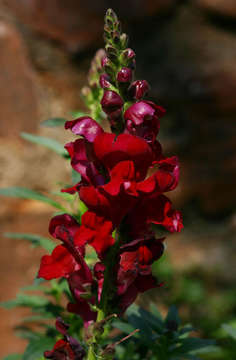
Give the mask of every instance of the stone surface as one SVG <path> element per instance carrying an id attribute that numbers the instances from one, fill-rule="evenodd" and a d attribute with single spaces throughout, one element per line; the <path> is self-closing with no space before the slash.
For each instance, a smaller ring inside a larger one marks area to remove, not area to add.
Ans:
<path id="1" fill-rule="evenodd" d="M 19 18 L 28 24 L 33 28 L 54 39 L 58 40 L 64 44 L 71 50 L 82 50 L 86 49 L 90 46 L 97 46 L 102 43 L 103 19 L 106 9 L 110 7 L 114 9 L 124 21 L 138 19 L 158 13 L 160 14 L 167 11 L 173 7 L 178 0 L 162 0 L 158 1 L 152 0 L 128 0 L 124 2 L 118 2 L 115 0 L 102 0 L 98 1 L 90 0 L 85 1 L 77 0 L 5 0 L 5 2 L 15 13 Z"/>
<path id="2" fill-rule="evenodd" d="M 37 91 L 35 81 L 35 76 L 29 60 L 27 52 L 20 34 L 11 24 L 1 19 L 0 20 L 0 75 L 0 136 L 7 135 L 7 136 L 16 135 L 21 131 L 31 131 L 36 129 L 38 120 L 38 112 Z"/>
<path id="3" fill-rule="evenodd" d="M 236 1 L 234 0 L 194 0 L 194 3 L 201 8 L 209 11 L 215 13 L 225 16 L 236 18 Z"/>

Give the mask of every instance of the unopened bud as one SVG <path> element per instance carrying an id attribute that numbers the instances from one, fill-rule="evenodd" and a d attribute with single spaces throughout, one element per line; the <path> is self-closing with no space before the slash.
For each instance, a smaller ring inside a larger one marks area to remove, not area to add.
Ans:
<path id="1" fill-rule="evenodd" d="M 127 49 L 123 51 L 122 56 L 127 59 L 131 60 L 135 58 L 136 54 L 135 53 L 131 48 L 127 48 Z"/>
<path id="2" fill-rule="evenodd" d="M 117 81 L 121 83 L 128 83 L 132 81 L 133 73 L 131 69 L 127 67 L 124 67 L 118 72 L 117 77 Z"/>
<path id="3" fill-rule="evenodd" d="M 104 56 L 101 61 L 102 68 L 103 67 L 104 67 L 110 64 L 110 61 L 108 57 L 106 56 Z"/>
<path id="4" fill-rule="evenodd" d="M 138 81 L 134 81 L 130 86 L 128 90 L 130 96 L 135 99 L 138 100 L 142 99 L 145 96 L 149 89 L 150 88 L 148 82 L 145 80 L 136 80 Z"/>
<path id="5" fill-rule="evenodd" d="M 126 48 L 128 44 L 128 35 L 124 33 L 122 35 L 121 33 L 120 39 L 122 47 L 122 48 Z"/>
<path id="6" fill-rule="evenodd" d="M 110 78 L 109 78 L 108 74 L 102 74 L 100 77 L 99 81 L 100 85 L 103 89 L 109 88 L 111 85 L 111 83 L 109 81 Z"/>
<path id="7" fill-rule="evenodd" d="M 111 90 L 107 90 L 106 92 L 105 90 L 103 97 L 101 101 L 101 105 L 104 112 L 108 115 L 112 114 L 112 113 L 122 109 L 124 103 L 123 102 L 122 98 L 115 92 Z"/>

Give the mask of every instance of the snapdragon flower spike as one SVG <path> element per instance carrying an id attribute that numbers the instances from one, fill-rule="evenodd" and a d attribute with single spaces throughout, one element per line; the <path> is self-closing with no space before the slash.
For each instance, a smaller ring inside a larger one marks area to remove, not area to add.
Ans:
<path id="1" fill-rule="evenodd" d="M 81 217 L 81 224 L 78 224 L 74 217 L 67 214 L 59 215 L 53 218 L 49 227 L 50 234 L 62 242 L 53 249 L 52 255 L 46 255 L 42 258 L 38 276 L 47 279 L 51 279 L 63 277 L 67 279 L 73 300 L 66 306 L 68 311 L 78 315 L 83 319 L 86 328 L 101 318 L 101 311 L 105 318 L 114 312 L 114 303 L 118 315 L 122 315 L 127 308 L 134 302 L 138 294 L 161 285 L 153 275 L 151 265 L 161 257 L 164 250 L 163 239 L 156 238 L 153 223 L 161 226 L 171 233 L 180 231 L 183 226 L 181 213 L 173 208 L 172 203 L 165 194 L 175 189 L 179 180 L 179 165 L 177 156 L 165 157 L 157 137 L 159 132 L 161 117 L 166 113 L 163 108 L 151 101 L 143 99 L 147 94 L 150 85 L 144 80 L 133 81 L 135 64 L 135 52 L 127 46 L 127 34 L 122 34 L 119 21 L 113 11 L 109 10 L 106 17 L 105 28 L 106 53 L 100 51 L 93 63 L 86 97 L 91 111 L 91 116 L 84 116 L 65 123 L 65 128 L 80 138 L 65 145 L 71 159 L 71 167 L 81 175 L 81 181 L 71 187 L 61 190 L 71 193 L 77 193 L 88 209 Z M 46 353 L 46 358 L 65 360 L 70 359 L 78 360 L 82 359 L 72 344 L 72 340 L 68 337 L 66 328 L 60 325 L 61 333 L 65 338 L 56 343 L 52 351 Z M 85 249 L 92 246 L 97 255 L 96 264 L 91 267 L 85 261 Z M 96 120 L 104 117 L 103 110 L 111 127 L 111 132 L 106 132 Z"/>

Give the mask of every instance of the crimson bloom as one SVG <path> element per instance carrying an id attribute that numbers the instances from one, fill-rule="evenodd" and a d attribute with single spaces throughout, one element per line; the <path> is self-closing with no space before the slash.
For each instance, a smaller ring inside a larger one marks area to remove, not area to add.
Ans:
<path id="1" fill-rule="evenodd" d="M 59 215 L 53 217 L 49 225 L 49 232 L 53 237 L 62 241 L 63 245 L 56 246 L 51 255 L 45 255 L 42 257 L 39 271 L 38 276 L 44 278 L 48 280 L 56 278 L 64 277 L 68 277 L 71 273 L 79 269 L 84 263 L 83 257 L 84 255 L 84 246 L 75 246 L 74 241 L 74 237 L 80 226 L 75 219 L 71 216 L 67 214 Z"/>
<path id="2" fill-rule="evenodd" d="M 69 328 L 69 325 L 64 322 L 61 318 L 58 318 L 56 322 L 56 326 L 57 330 L 65 337 L 62 339 L 58 340 L 51 351 L 45 351 L 43 356 L 47 359 L 60 360 L 81 360 L 83 359 L 85 355 L 85 351 L 77 340 L 68 335 L 67 332 Z"/>
<path id="3" fill-rule="evenodd" d="M 132 105 L 125 111 L 124 116 L 126 123 L 126 131 L 131 134 L 138 136 L 144 139 L 149 143 L 153 144 L 159 131 L 160 125 L 159 118 L 165 114 L 165 110 L 161 107 L 150 101 L 138 101 Z"/>

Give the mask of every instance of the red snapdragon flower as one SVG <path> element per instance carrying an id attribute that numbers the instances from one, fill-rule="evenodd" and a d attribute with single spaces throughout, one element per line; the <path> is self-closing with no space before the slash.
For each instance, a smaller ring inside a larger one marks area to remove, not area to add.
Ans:
<path id="1" fill-rule="evenodd" d="M 73 299 L 67 306 L 67 310 L 81 316 L 86 327 L 97 319 L 97 308 L 108 314 L 114 304 L 118 304 L 117 312 L 121 315 L 136 298 L 138 294 L 160 285 L 152 274 L 151 265 L 162 256 L 164 250 L 163 239 L 156 239 L 152 224 L 160 225 L 170 232 L 179 232 L 183 227 L 181 213 L 172 208 L 172 203 L 164 194 L 175 189 L 179 180 L 179 164 L 176 156 L 165 158 L 160 144 L 157 138 L 160 126 L 160 118 L 166 113 L 163 108 L 148 100 L 142 100 L 150 87 L 145 80 L 137 80 L 132 82 L 135 68 L 135 52 L 131 49 L 122 47 L 126 37 L 119 40 L 119 32 L 108 35 L 111 18 L 106 24 L 105 37 L 108 43 L 106 56 L 93 62 L 90 80 L 93 84 L 90 94 L 101 98 L 100 105 L 107 117 L 112 133 L 106 132 L 92 117 L 86 116 L 65 123 L 65 128 L 71 130 L 73 134 L 82 137 L 65 145 L 70 157 L 72 168 L 81 175 L 81 180 L 71 187 L 61 190 L 70 193 L 77 193 L 88 209 L 82 216 L 80 225 L 72 216 L 64 214 L 53 218 L 49 227 L 50 234 L 63 243 L 55 247 L 51 255 L 45 255 L 42 259 L 38 276 L 48 279 L 63 277 L 67 279 Z M 48 358 L 77 360 L 71 342 L 64 330 L 64 339 L 57 343 L 52 351 L 47 354 Z M 92 246 L 97 253 L 98 261 L 91 269 L 84 260 L 86 245 Z M 120 45 L 117 53 L 116 45 L 112 43 L 115 37 Z M 110 286 L 107 277 L 108 272 L 112 273 Z M 110 290 L 108 299 L 105 298 Z"/>

